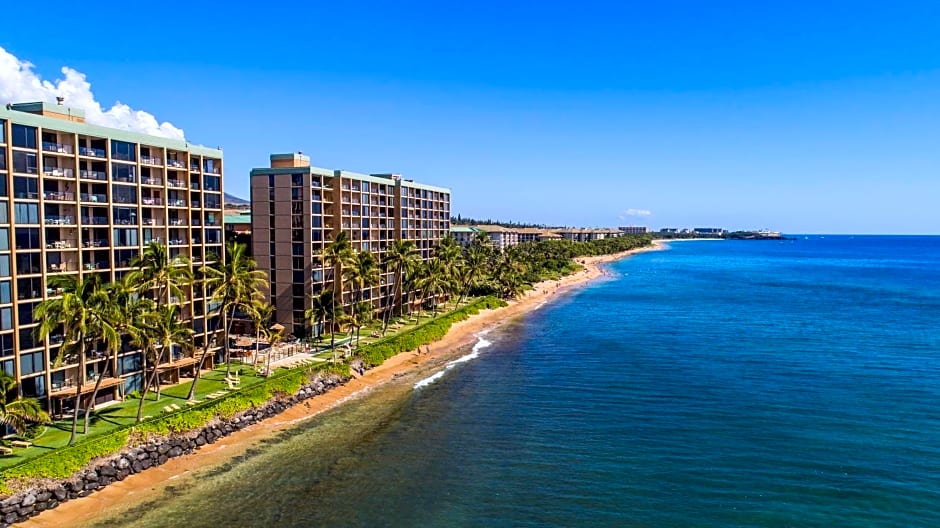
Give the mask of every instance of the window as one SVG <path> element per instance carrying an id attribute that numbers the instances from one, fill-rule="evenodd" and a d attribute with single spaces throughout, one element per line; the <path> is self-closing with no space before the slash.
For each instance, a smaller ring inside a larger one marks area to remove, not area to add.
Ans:
<path id="1" fill-rule="evenodd" d="M 8 330 L 12 329 L 12 308 L 7 307 L 3 308 L 0 308 L 0 330 Z"/>
<path id="2" fill-rule="evenodd" d="M 292 181 L 292 186 L 300 187 L 303 186 L 303 174 L 293 174 L 291 175 Z"/>
<path id="3" fill-rule="evenodd" d="M 20 326 L 21 325 L 30 324 L 34 322 L 33 315 L 34 310 L 39 303 L 40 302 L 23 302 L 17 305 Z"/>
<path id="4" fill-rule="evenodd" d="M 10 247 L 9 242 L 9 228 L 0 228 L 0 251 L 5 250 L 9 250 Z"/>
<path id="5" fill-rule="evenodd" d="M 41 249 L 39 234 L 39 228 L 18 228 L 15 230 L 16 246 L 16 250 L 27 249 Z"/>
<path id="6" fill-rule="evenodd" d="M 6 149 L 1 147 L 0 148 L 0 171 L 5 171 L 7 167 L 6 164 Z M 2 125 L 0 125 L 0 134 L 2 134 Z"/>
<path id="7" fill-rule="evenodd" d="M 38 204 L 30 203 L 22 203 L 16 202 L 14 205 L 14 210 L 15 222 L 25 224 L 38 224 L 39 222 Z"/>
<path id="8" fill-rule="evenodd" d="M 112 185 L 112 200 L 117 203 L 137 203 L 137 188 L 123 185 Z"/>
<path id="9" fill-rule="evenodd" d="M 0 277 L 11 277 L 11 261 L 9 255 L 0 255 Z"/>
<path id="10" fill-rule="evenodd" d="M 12 296 L 11 281 L 4 281 L 0 283 L 0 304 L 7 304 L 12 302 Z"/>
<path id="11" fill-rule="evenodd" d="M 42 346 L 41 341 L 36 341 L 33 337 L 33 328 L 27 328 L 19 330 L 19 347 L 21 350 L 25 349 L 29 349 L 36 348 Z"/>
<path id="12" fill-rule="evenodd" d="M 37 174 L 38 172 L 37 154 L 18 151 L 13 151 L 13 171 L 15 172 L 29 174 Z"/>
<path id="13" fill-rule="evenodd" d="M 12 127 L 12 144 L 16 147 L 36 149 L 36 134 L 37 130 L 35 127 L 13 124 Z"/>
<path id="14" fill-rule="evenodd" d="M 5 120 L 0 120 L 0 143 L 5 143 Z"/>
<path id="15" fill-rule="evenodd" d="M 8 205 L 7 201 L 0 201 L 0 223 L 4 224 L 9 222 Z"/>
<path id="16" fill-rule="evenodd" d="M 138 246 L 138 231 L 135 229 L 114 229 L 114 246 Z"/>
<path id="17" fill-rule="evenodd" d="M 221 191 L 220 177 L 216 176 L 212 176 L 206 175 L 204 178 L 204 189 L 208 191 Z"/>
<path id="18" fill-rule="evenodd" d="M 16 264 L 18 273 L 25 274 L 36 274 L 40 273 L 40 253 L 18 253 L 16 256 Z"/>
<path id="19" fill-rule="evenodd" d="M 0 357 L 5 357 L 12 356 L 15 350 L 14 345 L 13 335 L 14 334 L 11 333 L 0 336 Z"/>
<path id="20" fill-rule="evenodd" d="M 36 178 L 15 176 L 14 179 L 14 196 L 17 198 L 38 199 L 38 179 Z"/>
<path id="21" fill-rule="evenodd" d="M 22 354 L 20 357 L 20 375 L 23 376 L 44 370 L 44 364 L 43 351 L 30 354 Z"/>
<path id="22" fill-rule="evenodd" d="M 132 165 L 113 163 L 112 166 L 112 179 L 116 181 L 131 183 L 136 182 L 136 167 Z"/>
<path id="23" fill-rule="evenodd" d="M 111 146 L 112 150 L 111 154 L 113 159 L 127 161 L 136 161 L 135 144 L 128 143 L 115 140 L 111 140 Z"/>

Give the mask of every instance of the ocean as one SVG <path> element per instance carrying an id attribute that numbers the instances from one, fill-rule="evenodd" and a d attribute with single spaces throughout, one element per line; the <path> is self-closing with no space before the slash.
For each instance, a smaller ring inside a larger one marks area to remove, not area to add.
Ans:
<path id="1" fill-rule="evenodd" d="M 282 527 L 337 526 L 840 527 L 937 527 L 940 519 L 940 237 L 802 236 L 790 241 L 677 242 L 667 251 L 644 253 L 608 266 L 609 274 L 485 335 L 458 362 L 405 376 L 350 403 L 282 433 L 226 465 L 181 478 L 164 493 L 127 511 L 109 513 L 93 526 Z"/>

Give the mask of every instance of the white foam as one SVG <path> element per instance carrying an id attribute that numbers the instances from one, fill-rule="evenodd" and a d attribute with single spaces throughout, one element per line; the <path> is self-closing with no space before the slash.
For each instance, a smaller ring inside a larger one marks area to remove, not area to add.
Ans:
<path id="1" fill-rule="evenodd" d="M 476 334 L 478 340 L 469 353 L 446 364 L 442 370 L 414 384 L 414 389 L 420 389 L 433 383 L 445 375 L 445 373 L 460 364 L 470 361 L 479 357 L 479 352 L 483 349 L 492 345 L 491 341 L 485 339 L 484 336 L 490 332 L 487 330 Z"/>

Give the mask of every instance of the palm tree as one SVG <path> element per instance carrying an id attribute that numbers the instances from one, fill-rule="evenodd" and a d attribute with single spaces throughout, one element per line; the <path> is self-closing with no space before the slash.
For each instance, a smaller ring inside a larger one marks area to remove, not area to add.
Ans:
<path id="1" fill-rule="evenodd" d="M 201 356 L 195 366 L 195 370 L 193 378 L 187 398 L 188 401 L 194 401 L 198 384 L 205 361 L 208 356 L 211 349 L 215 347 L 216 341 L 216 335 L 210 336 L 210 332 L 217 333 L 217 325 L 220 319 L 224 314 L 224 307 L 210 294 L 210 300 L 207 304 L 206 308 L 205 325 L 206 334 L 203 339 Z M 210 266 L 205 266 L 199 270 L 203 280 L 203 285 L 206 286 L 206 271 Z M 218 267 L 218 258 L 213 254 L 209 254 L 207 260 L 214 261 L 214 265 Z M 216 328 L 210 328 L 212 322 L 216 323 Z"/>
<path id="2" fill-rule="evenodd" d="M 371 303 L 367 302 L 359 302 L 352 309 L 349 316 L 349 322 L 356 332 L 356 345 L 358 348 L 360 337 L 360 329 L 371 320 L 373 313 L 373 307 Z"/>
<path id="3" fill-rule="evenodd" d="M 497 263 L 494 276 L 501 293 L 504 298 L 511 298 L 521 293 L 524 285 L 523 277 L 526 271 L 526 267 L 523 262 L 519 259 L 515 251 L 505 251 L 500 257 Z"/>
<path id="4" fill-rule="evenodd" d="M 434 313 L 435 317 L 437 313 L 437 301 L 440 296 L 447 291 L 449 282 L 448 270 L 446 269 L 445 264 L 441 259 L 434 257 L 425 266 L 424 273 L 419 283 L 422 294 L 422 306 L 428 298 L 432 299 Z"/>
<path id="5" fill-rule="evenodd" d="M 324 290 L 317 295 L 311 296 L 311 307 L 306 311 L 305 316 L 311 327 L 317 329 L 317 338 L 321 337 L 324 326 L 324 322 L 330 314 L 335 304 L 333 301 L 333 292 L 330 290 Z"/>
<path id="6" fill-rule="evenodd" d="M 267 357 L 267 363 L 265 371 L 266 375 L 270 377 L 271 373 L 270 367 L 275 345 L 283 338 L 284 326 L 278 324 L 262 330 L 269 344 L 269 349 Z"/>
<path id="7" fill-rule="evenodd" d="M 324 261 L 331 269 L 331 276 L 333 295 L 332 299 L 333 303 L 333 307 L 331 313 L 335 316 L 336 312 L 336 301 L 338 296 L 341 304 L 342 302 L 342 269 L 344 265 L 348 265 L 352 261 L 354 254 L 346 231 L 340 231 L 332 242 L 325 247 L 321 253 L 321 256 Z M 331 348 L 335 348 L 335 334 L 333 326 L 336 322 L 335 317 L 331 322 Z M 338 276 L 341 280 L 336 280 Z"/>
<path id="8" fill-rule="evenodd" d="M 345 270 L 346 280 L 350 285 L 355 293 L 355 304 L 362 303 L 365 288 L 374 286 L 380 282 L 380 270 L 374 256 L 370 251 L 366 250 L 355 254 L 348 266 Z"/>
<path id="9" fill-rule="evenodd" d="M 392 305 L 386 310 L 383 327 L 383 335 L 386 333 L 394 306 L 402 290 L 405 272 L 410 270 L 420 261 L 420 257 L 414 243 L 411 241 L 395 240 L 387 251 L 383 263 L 387 268 L 393 268 L 395 273 L 393 293 L 391 297 Z"/>
<path id="10" fill-rule="evenodd" d="M 224 337 L 225 341 L 224 345 L 226 368 L 226 376 L 230 375 L 230 336 L 235 314 L 239 308 L 248 310 L 253 303 L 264 301 L 261 289 L 266 288 L 267 282 L 265 273 L 257 268 L 256 262 L 248 256 L 245 245 L 232 242 L 226 247 L 227 257 L 224 263 L 219 267 L 203 267 L 203 272 L 207 289 L 212 290 L 211 300 L 221 304 L 222 313 L 227 315 L 228 321 Z"/>
<path id="11" fill-rule="evenodd" d="M 252 306 L 251 315 L 256 331 L 256 346 L 251 363 L 254 367 L 260 352 L 260 337 L 276 311 L 275 307 L 267 303 L 261 303 Z M 268 358 L 271 355 L 269 350 Z"/>
<path id="12" fill-rule="evenodd" d="M 73 445 L 77 434 L 78 416 L 81 405 L 81 396 L 86 373 L 85 357 L 87 345 L 102 335 L 102 326 L 111 326 L 105 319 L 111 312 L 99 308 L 107 305 L 108 295 L 101 283 L 101 277 L 97 273 L 83 276 L 69 275 L 58 275 L 48 279 L 49 287 L 62 291 L 60 296 L 43 301 L 34 309 L 34 319 L 40 321 L 40 325 L 34 329 L 34 335 L 37 340 L 45 340 L 55 330 L 62 327 L 64 340 L 53 365 L 54 369 L 60 366 L 66 354 L 76 353 L 79 361 L 76 377 L 76 384 L 72 428 L 69 445 Z M 90 400 L 89 409 L 95 401 Z"/>
<path id="13" fill-rule="evenodd" d="M 155 300 L 158 307 L 163 304 L 169 304 L 175 298 L 183 297 L 182 288 L 189 285 L 194 281 L 189 259 L 181 255 L 170 257 L 166 246 L 158 242 L 151 242 L 143 251 L 131 261 L 131 266 L 136 268 L 127 275 L 129 283 L 135 285 L 139 292 L 151 289 L 156 289 Z"/>
<path id="14" fill-rule="evenodd" d="M 462 272 L 462 284 L 461 293 L 457 303 L 458 308 L 463 299 L 467 296 L 474 281 L 479 275 L 485 273 L 485 267 L 490 258 L 491 248 L 489 237 L 485 233 L 481 232 L 471 241 L 464 254 L 464 266 Z"/>
<path id="15" fill-rule="evenodd" d="M 16 397 L 11 399 L 10 394 L 17 390 L 17 384 L 15 378 L 3 371 L 0 371 L 0 426 L 9 426 L 18 433 L 22 432 L 32 423 L 48 423 L 50 419 L 47 413 L 41 409 L 39 402 L 33 398 L 26 398 Z"/>
<path id="16" fill-rule="evenodd" d="M 145 401 L 145 397 L 150 385 L 150 369 L 151 357 L 153 360 L 153 369 L 155 374 L 157 370 L 157 356 L 156 351 L 157 333 L 152 321 L 155 317 L 155 310 L 145 313 L 141 319 L 140 324 L 128 327 L 128 331 L 131 337 L 131 343 L 142 351 L 142 367 L 141 392 L 136 419 L 138 423 L 142 421 L 143 415 L 143 405 Z"/>
<path id="17" fill-rule="evenodd" d="M 180 319 L 178 305 L 165 305 L 157 308 L 151 315 L 154 344 L 160 347 L 153 371 L 148 382 L 144 385 L 144 391 L 140 398 L 143 402 L 150 387 L 156 385 L 156 398 L 159 402 L 161 395 L 161 386 L 159 382 L 159 365 L 166 361 L 171 361 L 172 348 L 176 345 L 184 347 L 191 347 L 193 330 Z"/>

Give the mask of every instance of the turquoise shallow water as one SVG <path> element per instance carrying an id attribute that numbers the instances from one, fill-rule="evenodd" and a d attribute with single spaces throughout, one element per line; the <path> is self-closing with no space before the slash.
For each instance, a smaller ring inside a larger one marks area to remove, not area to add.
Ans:
<path id="1" fill-rule="evenodd" d="M 781 242 L 676 242 L 670 251 L 647 253 L 612 265 L 609 277 L 547 305 L 483 339 L 475 353 L 428 383 L 429 371 L 410 377 L 260 445 L 248 456 L 193 479 L 183 479 L 166 495 L 97 526 L 648 526 L 655 527 L 940 526 L 940 270 L 940 237 L 831 237 Z"/>

